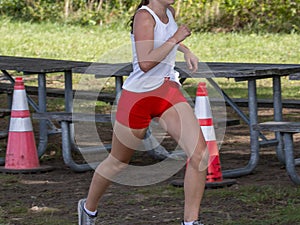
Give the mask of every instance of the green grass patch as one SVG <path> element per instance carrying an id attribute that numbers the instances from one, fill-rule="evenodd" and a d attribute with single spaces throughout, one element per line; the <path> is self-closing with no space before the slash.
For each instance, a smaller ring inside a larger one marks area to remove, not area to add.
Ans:
<path id="1" fill-rule="evenodd" d="M 2 55 L 37 57 L 59 59 L 89 61 L 97 61 L 100 57 L 103 54 L 116 46 L 120 46 L 127 38 L 129 41 L 129 35 L 123 30 L 117 28 L 113 29 L 106 27 L 97 28 L 93 27 L 84 27 L 68 25 L 62 25 L 49 23 L 35 24 L 23 22 L 12 22 L 8 20 L 0 20 L 0 29 L 3 34 L 3 36 L 0 41 L 0 51 Z"/>
<path id="2" fill-rule="evenodd" d="M 247 207 L 249 213 L 238 215 L 239 218 L 229 219 L 221 224 L 232 225 L 245 224 L 256 225 L 283 224 L 281 225 L 290 224 L 297 224 L 300 220 L 299 210 L 300 208 L 300 201 L 299 199 L 300 189 L 296 187 L 270 186 L 259 186 L 249 185 L 240 187 L 236 189 L 229 188 L 210 190 L 205 191 L 205 197 L 206 201 L 210 201 L 210 199 L 215 199 L 214 204 L 218 204 L 218 202 L 227 201 L 230 199 L 230 204 L 227 206 L 234 218 L 234 211 L 238 211 L 239 207 Z M 210 213 L 210 209 L 204 208 L 204 213 Z M 249 217 L 249 214 L 254 215 L 255 213 L 255 219 Z"/>
<path id="3" fill-rule="evenodd" d="M 60 59 L 110 63 L 131 61 L 131 50 L 130 35 L 128 29 L 121 26 L 102 26 L 96 27 L 88 26 L 86 27 L 63 24 L 45 23 L 34 24 L 25 22 L 19 22 L 2 19 L 0 22 L 0 31 L 2 35 L 0 42 L 0 51 L 2 55 L 6 55 Z M 261 34 L 227 33 L 194 33 L 185 42 L 199 58 L 202 62 L 244 62 L 267 63 L 289 63 L 300 64 L 300 34 Z M 246 98 L 247 94 L 247 89 L 246 82 L 235 82 L 231 79 L 217 79 L 217 81 L 229 96 Z M 299 98 L 299 81 L 291 81 L 286 78 L 282 78 L 284 98 Z M 271 98 L 271 80 L 258 81 L 258 88 L 259 98 Z M 75 83 L 82 79 L 81 75 L 74 76 Z M 109 81 L 105 88 L 111 89 L 114 83 Z M 56 83 L 57 86 L 63 86 L 63 82 L 60 78 L 61 83 Z M 182 60 L 182 55 L 178 57 Z M 91 89 L 91 84 L 87 86 Z M 190 92 L 194 91 L 194 87 Z"/>
<path id="4" fill-rule="evenodd" d="M 127 46 L 124 50 L 130 50 L 130 36 L 127 28 L 114 26 L 88 27 L 47 23 L 34 24 L 23 22 L 14 22 L 2 19 L 0 22 L 0 30 L 2 34 L 0 49 L 2 55 L 28 56 L 61 59 L 92 61 L 97 61 L 103 55 L 121 47 Z M 262 35 L 256 34 L 230 33 L 195 33 L 184 42 L 195 52 L 201 61 L 228 62 L 248 62 L 271 63 L 300 63 L 300 49 L 299 34 L 266 34 Z M 113 55 L 106 55 L 111 59 L 118 58 Z M 117 54 L 125 54 L 125 52 L 116 51 Z"/>

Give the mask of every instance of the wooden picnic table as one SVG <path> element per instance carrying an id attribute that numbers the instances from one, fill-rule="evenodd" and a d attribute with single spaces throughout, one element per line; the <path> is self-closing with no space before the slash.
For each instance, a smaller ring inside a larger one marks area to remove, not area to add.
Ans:
<path id="1" fill-rule="evenodd" d="M 39 58 L 21 57 L 7 56 L 0 56 L 0 69 L 5 76 L 8 78 L 12 85 L 14 84 L 14 80 L 9 71 L 14 71 L 21 72 L 26 75 L 38 74 L 38 105 L 29 97 L 28 98 L 29 102 L 34 109 L 38 112 L 42 113 L 47 111 L 46 84 L 46 74 L 53 73 L 62 72 L 64 73 L 65 87 L 65 112 L 72 112 L 72 69 L 83 66 L 85 67 L 90 65 L 90 62 L 83 62 L 73 61 L 59 60 Z M 43 155 L 47 147 L 48 139 L 48 124 L 52 128 L 53 133 L 57 128 L 49 121 L 44 120 L 40 122 L 40 127 L 39 131 L 40 135 L 40 138 L 38 146 L 38 154 L 39 156 Z"/>
<path id="2" fill-rule="evenodd" d="M 237 63 L 215 62 L 200 62 L 198 71 L 192 75 L 186 67 L 185 62 L 177 62 L 175 69 L 179 71 L 182 80 L 190 78 L 206 78 L 209 83 L 223 96 L 227 104 L 229 104 L 244 121 L 248 124 L 250 132 L 250 158 L 246 167 L 242 168 L 232 169 L 223 171 L 223 176 L 226 178 L 238 177 L 244 175 L 250 174 L 256 167 L 259 159 L 259 150 L 261 146 L 276 145 L 277 147 L 276 151 L 279 161 L 284 164 L 286 160 L 284 154 L 282 139 L 280 132 L 276 132 L 276 138 L 269 140 L 258 130 L 253 129 L 253 125 L 258 124 L 257 89 L 256 80 L 272 78 L 273 101 L 274 121 L 282 121 L 283 117 L 282 110 L 282 96 L 281 77 L 296 74 L 300 72 L 300 64 L 277 64 L 255 63 Z M 248 107 L 249 117 L 243 111 L 222 89 L 215 80 L 215 78 L 233 78 L 236 82 L 243 81 L 247 81 L 248 91 Z M 120 77 L 116 86 L 119 87 L 118 91 L 120 91 L 123 80 L 122 79 L 123 76 L 127 76 L 132 71 L 132 67 L 131 63 L 114 64 L 106 67 L 102 70 L 102 66 L 95 63 L 86 70 L 83 68 L 79 68 L 77 72 L 84 73 L 82 72 L 92 73 L 100 78 L 108 75 Z"/>
<path id="3" fill-rule="evenodd" d="M 180 73 L 182 80 L 190 78 L 206 78 L 209 83 L 223 96 L 225 100 L 249 126 L 251 150 L 250 151 L 250 159 L 246 167 L 222 171 L 224 177 L 237 177 L 251 173 L 255 168 L 258 162 L 260 145 L 268 143 L 274 143 L 278 146 L 276 151 L 280 162 L 285 163 L 282 148 L 282 141 L 278 132 L 275 140 L 267 140 L 261 132 L 253 129 L 251 126 L 258 123 L 257 107 L 257 91 L 256 80 L 270 78 L 273 80 L 274 121 L 282 121 L 282 109 L 281 82 L 279 78 L 300 72 L 300 65 L 294 64 L 272 64 L 250 63 L 200 62 L 199 69 L 196 73 L 192 74 L 186 69 L 186 64 L 182 62 L 176 62 L 176 68 Z M 116 81 L 115 87 L 117 93 L 121 91 L 124 77 L 129 75 L 132 70 L 131 63 L 120 63 L 115 64 L 83 62 L 34 58 L 30 58 L 6 56 L 0 56 L 0 69 L 13 83 L 13 79 L 8 72 L 9 70 L 23 72 L 24 75 L 31 74 L 38 74 L 39 103 L 36 111 L 42 113 L 47 112 L 46 105 L 46 73 L 64 72 L 65 78 L 65 112 L 72 112 L 72 74 L 75 73 L 96 75 L 97 78 L 115 77 Z M 222 89 L 215 80 L 218 78 L 232 78 L 236 81 L 246 81 L 248 86 L 248 104 L 249 116 L 246 115 Z M 40 128 L 40 132 L 39 155 L 43 154 L 47 144 L 47 123 L 41 119 Z"/>

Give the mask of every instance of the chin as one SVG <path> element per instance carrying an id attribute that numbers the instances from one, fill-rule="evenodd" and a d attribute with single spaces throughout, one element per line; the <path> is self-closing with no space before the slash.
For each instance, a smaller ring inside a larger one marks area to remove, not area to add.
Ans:
<path id="1" fill-rule="evenodd" d="M 164 0 L 162 1 L 166 3 L 164 4 L 171 5 L 175 3 L 175 0 Z"/>

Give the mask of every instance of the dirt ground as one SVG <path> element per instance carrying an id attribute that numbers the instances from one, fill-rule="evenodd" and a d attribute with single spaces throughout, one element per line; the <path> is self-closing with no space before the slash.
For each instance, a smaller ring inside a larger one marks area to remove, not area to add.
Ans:
<path id="1" fill-rule="evenodd" d="M 76 173 L 69 169 L 63 162 L 60 149 L 61 144 L 60 135 L 50 137 L 48 151 L 41 161 L 41 165 L 51 165 L 55 170 L 46 173 L 24 174 L 11 175 L 7 174 L 0 175 L 1 180 L 0 189 L 1 196 L 0 201 L 0 213 L 4 225 L 63 224 L 76 224 L 77 218 L 77 201 L 86 196 L 93 173 L 93 171 Z M 120 224 L 125 225 L 144 225 L 159 224 L 174 225 L 179 224 L 183 216 L 183 188 L 174 187 L 169 183 L 176 179 L 182 179 L 184 174 L 184 167 L 180 172 L 165 181 L 153 185 L 142 187 L 134 187 L 113 183 L 105 195 L 99 207 L 99 219 L 97 224 L 110 225 Z M 284 203 L 280 200 L 273 202 L 266 199 L 255 206 L 246 199 L 234 198 L 235 193 L 241 197 L 243 191 L 256 190 L 260 192 L 262 187 L 287 187 L 296 188 L 287 175 L 284 167 L 277 161 L 273 146 L 261 150 L 259 163 L 252 174 L 236 178 L 236 184 L 231 186 L 217 189 L 206 189 L 202 204 L 201 216 L 206 224 L 241 224 L 235 221 L 257 221 L 265 219 L 271 208 Z M 220 152 L 222 170 L 244 167 L 249 160 L 249 139 L 247 126 L 241 121 L 241 125 L 228 127 Z M 144 154 L 133 158 L 138 162 L 155 160 Z M 300 110 L 291 109 L 286 111 L 293 118 L 298 118 Z M 271 117 L 273 113 L 265 108 L 258 113 Z M 108 126 L 105 134 L 109 140 L 111 130 Z M 167 145 L 166 149 L 173 149 L 171 140 Z M 4 152 L 5 140 L 2 140 L 1 151 Z M 299 142 L 300 138 L 296 136 L 296 141 Z M 278 224 L 274 222 L 268 224 Z M 242 224 L 251 224 L 244 222 Z"/>

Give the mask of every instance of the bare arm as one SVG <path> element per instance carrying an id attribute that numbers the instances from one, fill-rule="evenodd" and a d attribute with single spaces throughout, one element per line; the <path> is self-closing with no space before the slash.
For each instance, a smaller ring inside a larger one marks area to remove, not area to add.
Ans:
<path id="1" fill-rule="evenodd" d="M 133 27 L 133 31 L 135 39 L 135 43 L 140 67 L 145 73 L 151 69 L 161 62 L 170 52 L 174 47 L 174 46 L 182 41 L 190 35 L 190 31 L 186 26 L 182 26 L 178 28 L 177 32 L 168 40 L 162 45 L 158 48 L 154 49 L 154 30 L 155 22 L 152 16 L 145 10 L 141 10 L 136 13 Z"/>
<path id="2" fill-rule="evenodd" d="M 196 72 L 198 69 L 198 64 L 199 60 L 197 56 L 196 56 L 191 52 L 189 48 L 182 43 L 180 43 L 178 50 L 179 51 L 183 53 L 184 55 L 185 60 L 190 71 L 191 69 L 192 73 Z"/>
<path id="3" fill-rule="evenodd" d="M 188 68 L 192 71 L 192 73 L 196 72 L 198 69 L 198 64 L 199 60 L 198 57 L 193 54 L 188 47 L 181 42 L 179 45 L 178 51 L 182 52 L 184 55 L 185 60 L 187 63 Z M 170 9 L 172 13 L 174 18 L 175 18 L 175 12 L 174 8 L 170 7 L 169 9 Z"/>

